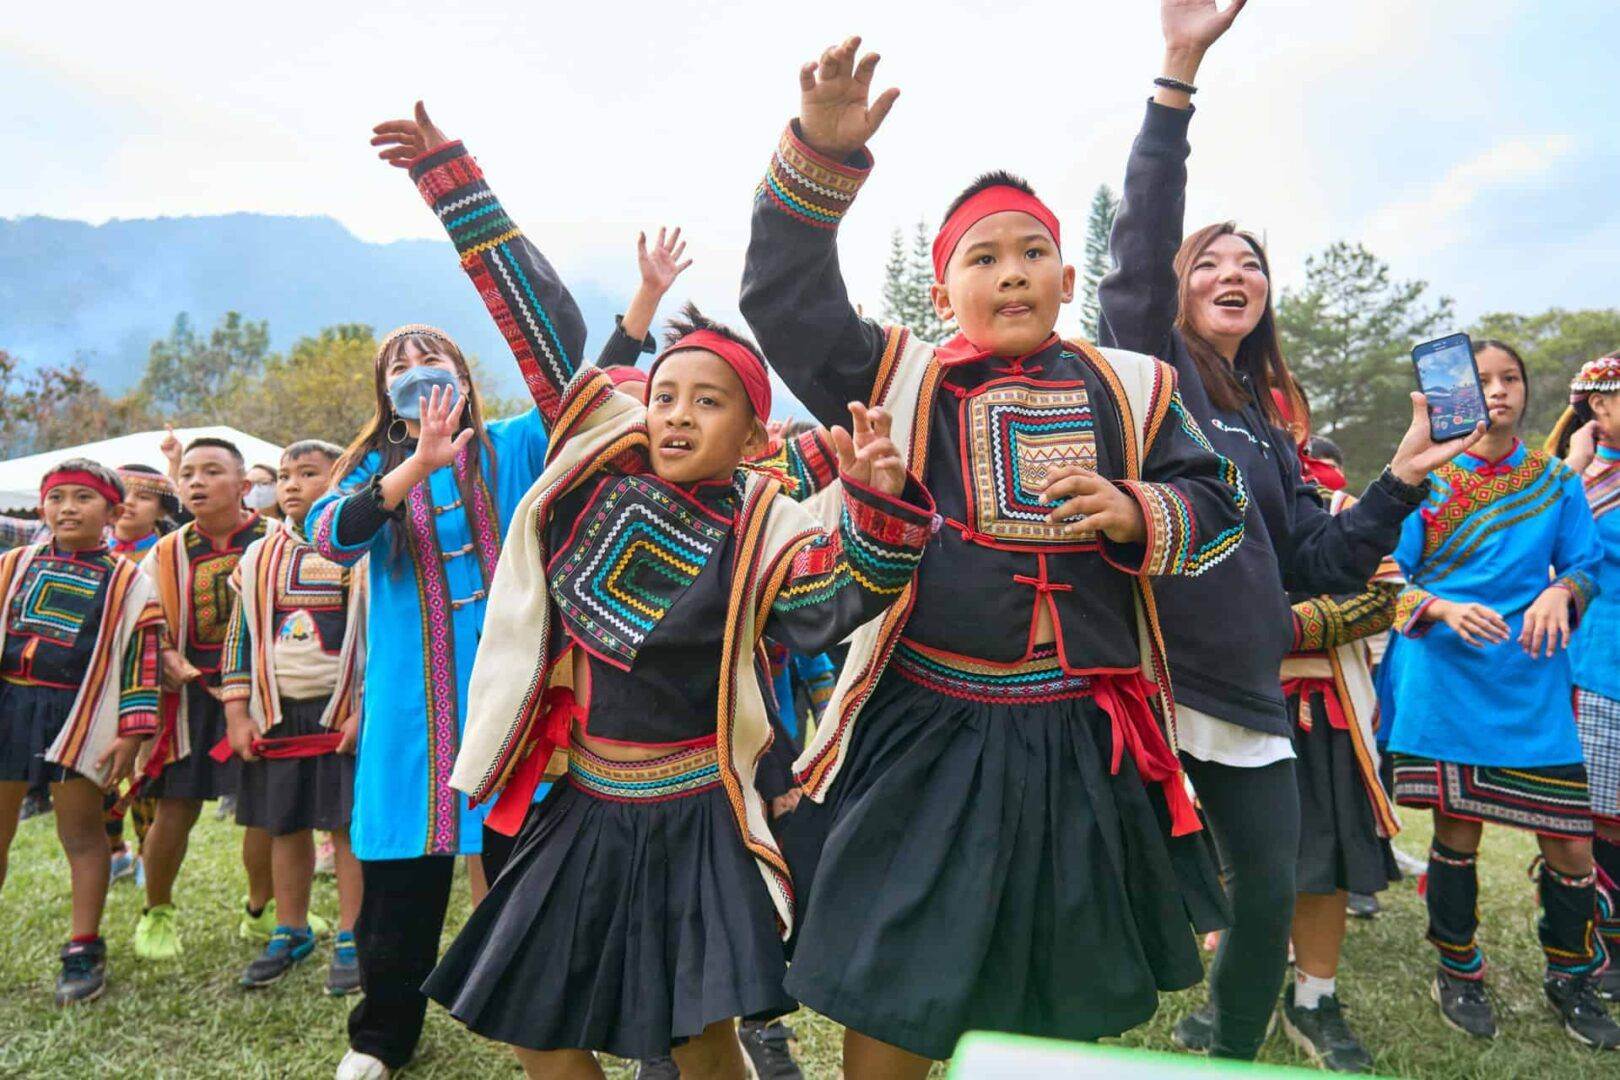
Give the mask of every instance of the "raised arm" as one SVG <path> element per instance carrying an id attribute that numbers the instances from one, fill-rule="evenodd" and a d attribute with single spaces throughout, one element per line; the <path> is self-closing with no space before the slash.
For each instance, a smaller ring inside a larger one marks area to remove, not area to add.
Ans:
<path id="1" fill-rule="evenodd" d="M 1147 107 L 1147 113 L 1128 159 L 1121 202 L 1109 241 L 1113 267 L 1098 288 L 1100 343 L 1169 358 L 1167 345 L 1179 306 L 1174 259 L 1183 237 L 1188 145 L 1187 130 L 1192 113 L 1191 96 L 1187 92 L 1160 85 Z M 1224 33 L 1243 6 L 1243 0 L 1236 0 L 1222 13 L 1213 0 L 1161 0 L 1161 15 L 1166 47 L 1160 78 L 1192 86 L 1206 50 Z"/>
<path id="2" fill-rule="evenodd" d="M 659 304 L 675 281 L 692 263 L 693 259 L 683 259 L 686 247 L 679 227 L 670 232 L 661 226 L 655 243 L 649 247 L 645 232 L 638 235 L 637 250 L 640 284 L 624 314 L 620 318 L 597 360 L 599 367 L 634 366 L 640 354 L 657 352 L 656 340 L 649 333 Z"/>
<path id="3" fill-rule="evenodd" d="M 850 302 L 838 262 L 835 232 L 868 174 L 872 160 L 865 148 L 899 93 L 890 89 L 868 104 L 876 53 L 855 60 L 860 38 L 851 38 L 800 69 L 801 111 L 781 139 L 756 194 L 739 306 L 770 364 L 821 424 L 840 423 L 850 400 L 867 401 L 873 389 L 885 336 L 881 327 L 859 315 Z"/>
<path id="4" fill-rule="evenodd" d="M 395 166 L 406 167 L 425 201 L 431 206 L 455 246 L 465 270 L 513 352 L 528 389 L 548 426 L 554 421 L 562 391 L 581 365 L 586 334 L 582 313 L 548 260 L 512 221 L 485 180 L 480 167 L 459 142 L 448 141 L 418 101 L 414 119 L 389 121 L 376 127 L 372 144 L 383 147 L 378 155 Z"/>

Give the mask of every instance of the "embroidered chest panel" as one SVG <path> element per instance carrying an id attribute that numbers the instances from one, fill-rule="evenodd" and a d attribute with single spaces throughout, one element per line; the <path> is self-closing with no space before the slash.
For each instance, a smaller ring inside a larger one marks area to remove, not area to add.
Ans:
<path id="1" fill-rule="evenodd" d="M 302 547 L 287 553 L 282 562 L 281 574 L 276 584 L 275 606 L 279 609 L 323 609 L 342 608 L 346 607 L 345 574 L 343 567 L 324 558 L 312 548 Z"/>
<path id="2" fill-rule="evenodd" d="M 101 589 L 108 572 L 107 566 L 41 557 L 30 563 L 13 599 L 9 632 L 40 637 L 63 646 L 72 646 L 86 623 L 98 611 Z"/>
<path id="3" fill-rule="evenodd" d="M 217 647 L 223 643 L 233 600 L 233 593 L 229 586 L 229 579 L 240 559 L 241 551 L 193 553 L 191 564 L 191 592 L 192 644 Z"/>
<path id="4" fill-rule="evenodd" d="M 1425 526 L 1423 557 L 1428 559 L 1440 554 L 1456 554 L 1449 551 L 1466 527 L 1469 537 L 1464 554 L 1472 554 L 1483 540 L 1502 529 L 1534 516 L 1556 501 L 1560 492 L 1548 467 L 1547 454 L 1531 450 L 1519 465 L 1486 475 L 1450 463 L 1435 472 L 1446 486 L 1447 494 L 1438 506 L 1421 511 Z"/>
<path id="5" fill-rule="evenodd" d="M 604 485 L 583 512 L 577 529 L 555 556 L 550 569 L 552 596 L 568 629 L 581 644 L 608 662 L 628 670 L 646 639 L 696 579 L 727 538 L 729 526 L 663 486 L 642 476 L 626 476 Z"/>
<path id="6" fill-rule="evenodd" d="M 1084 386 L 1047 387 L 1017 383 L 990 387 L 963 403 L 963 474 L 971 502 L 970 525 L 993 542 L 1036 546 L 1073 545 L 1075 538 L 1063 534 L 1061 525 L 1046 521 L 1050 507 L 1043 493 L 1049 476 L 1057 469 L 1070 466 L 1095 468 L 1097 463 L 1095 424 L 1089 397 Z"/>

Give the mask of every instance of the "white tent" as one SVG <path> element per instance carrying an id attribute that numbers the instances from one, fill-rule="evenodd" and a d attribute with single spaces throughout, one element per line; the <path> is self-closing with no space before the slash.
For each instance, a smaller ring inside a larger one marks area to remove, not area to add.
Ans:
<path id="1" fill-rule="evenodd" d="M 148 465 L 166 473 L 168 464 L 159 447 L 167 432 L 157 429 L 0 462 L 0 511 L 13 512 L 37 507 L 40 482 L 48 468 L 70 458 L 83 457 L 113 468 L 136 463 Z M 204 436 L 221 438 L 231 441 L 240 449 L 249 465 L 260 463 L 274 467 L 280 460 L 281 448 L 229 426 L 218 425 L 192 428 L 176 428 L 175 433 L 182 443 Z"/>

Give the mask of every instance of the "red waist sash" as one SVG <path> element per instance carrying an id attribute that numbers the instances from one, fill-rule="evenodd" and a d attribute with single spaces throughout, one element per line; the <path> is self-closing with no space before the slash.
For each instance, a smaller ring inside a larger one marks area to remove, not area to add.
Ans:
<path id="1" fill-rule="evenodd" d="M 261 739 L 255 738 L 251 744 L 254 754 L 263 759 L 274 760 L 296 759 L 320 756 L 336 752 L 343 739 L 342 732 L 324 732 L 322 733 Z M 210 757 L 221 764 L 227 761 L 234 753 L 227 737 L 220 740 L 210 751 Z"/>
<path id="2" fill-rule="evenodd" d="M 1335 680 L 1324 677 L 1301 677 L 1284 680 L 1282 687 L 1285 696 L 1299 695 L 1300 700 L 1297 721 L 1301 730 L 1309 732 L 1313 725 L 1313 716 L 1310 706 L 1312 696 L 1319 696 L 1323 699 L 1330 727 L 1336 730 L 1349 730 L 1349 721 L 1343 710 Z"/>

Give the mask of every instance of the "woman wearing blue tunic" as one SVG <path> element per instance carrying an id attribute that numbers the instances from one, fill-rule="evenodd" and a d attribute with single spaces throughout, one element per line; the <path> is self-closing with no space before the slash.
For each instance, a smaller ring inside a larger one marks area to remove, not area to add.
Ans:
<path id="1" fill-rule="evenodd" d="M 1587 609 L 1581 633 L 1571 642 L 1570 655 L 1576 687 L 1576 717 L 1588 772 L 1594 821 L 1594 859 L 1600 871 L 1600 933 L 1612 964 L 1599 978 L 1599 994 L 1610 1002 L 1620 998 L 1620 916 L 1616 909 L 1620 878 L 1620 517 L 1611 512 L 1620 507 L 1620 354 L 1619 350 L 1584 365 L 1571 383 L 1571 405 L 1548 440 L 1548 449 L 1561 457 L 1570 468 L 1581 476 L 1602 544 L 1604 560 L 1599 574 L 1600 594 Z"/>
<path id="2" fill-rule="evenodd" d="M 1544 990 L 1570 1036 L 1587 1045 L 1620 1049 L 1620 1027 L 1608 1017 L 1596 993 L 1594 977 L 1607 960 L 1594 935 L 1597 901 L 1591 848 L 1592 816 L 1581 746 L 1571 705 L 1573 686 L 1567 646 L 1576 624 L 1595 593 L 1602 551 L 1580 478 L 1552 455 L 1527 449 L 1516 437 L 1527 399 L 1523 362 L 1508 346 L 1483 341 L 1475 353 L 1492 426 L 1474 450 L 1430 474 L 1431 491 L 1421 512 L 1407 521 L 1394 556 L 1408 582 L 1397 601 L 1396 636 L 1380 669 L 1380 701 L 1395 757 L 1395 794 L 1400 805 L 1432 808 L 1435 828 L 1428 875 L 1429 940 L 1439 949 L 1439 966 L 1431 991 L 1447 1024 L 1474 1036 L 1493 1037 L 1497 1027 L 1482 985 L 1485 963 L 1475 937 L 1478 922 L 1476 858 L 1484 822 L 1535 831 L 1543 854 L 1535 871 L 1542 913 L 1537 929 L 1547 962 Z"/>

